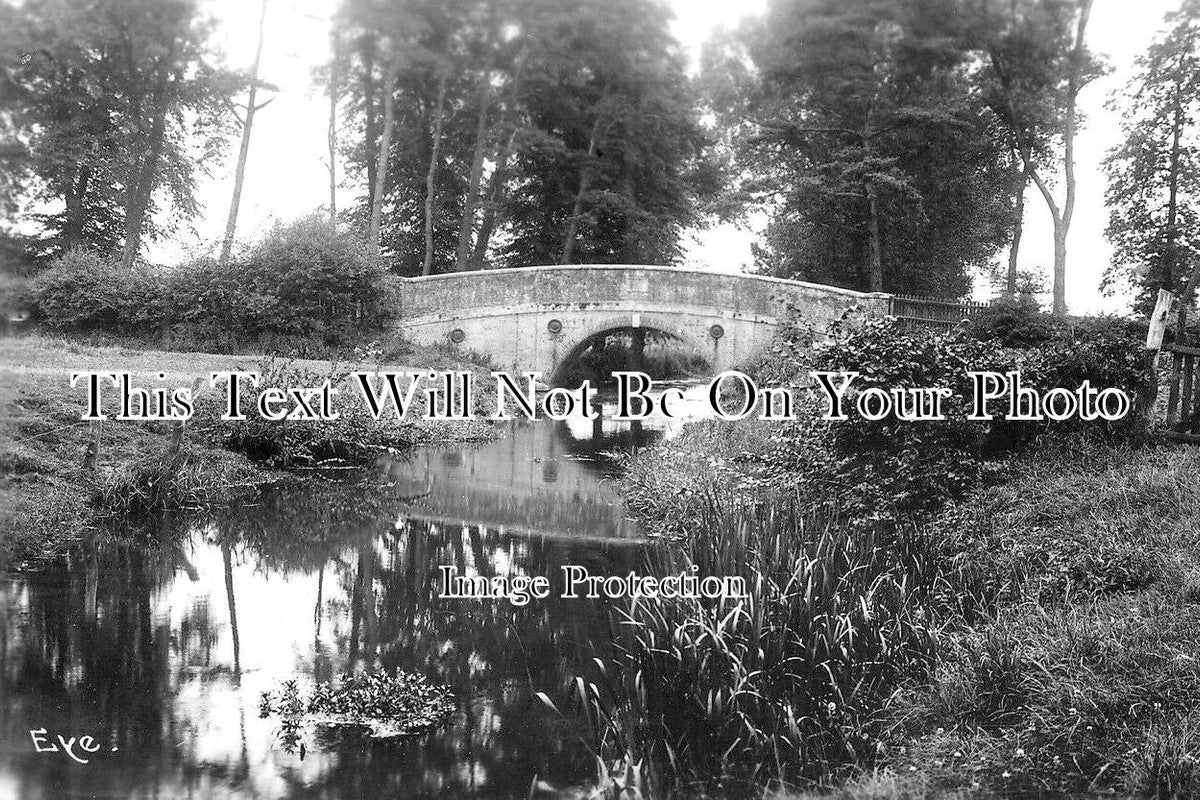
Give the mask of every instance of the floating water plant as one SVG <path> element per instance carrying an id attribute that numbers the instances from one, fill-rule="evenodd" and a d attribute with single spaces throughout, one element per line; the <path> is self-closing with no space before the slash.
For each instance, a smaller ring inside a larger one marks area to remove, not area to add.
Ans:
<path id="1" fill-rule="evenodd" d="M 295 680 L 284 681 L 279 690 L 263 692 L 260 699 L 260 717 L 264 718 L 276 713 L 281 719 L 280 737 L 289 753 L 300 743 L 300 732 L 303 725 L 366 727 L 372 737 L 381 738 L 402 736 L 424 732 L 441 723 L 455 708 L 453 696 L 447 687 L 431 684 L 424 676 L 397 670 L 393 673 L 383 672 L 356 676 L 343 673 L 336 681 L 319 683 L 306 693 L 302 693 Z"/>

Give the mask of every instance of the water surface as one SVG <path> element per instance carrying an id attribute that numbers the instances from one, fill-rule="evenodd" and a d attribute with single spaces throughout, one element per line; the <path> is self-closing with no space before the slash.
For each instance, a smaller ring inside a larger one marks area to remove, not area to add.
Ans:
<path id="1" fill-rule="evenodd" d="M 678 423 L 615 424 L 511 423 L 493 443 L 424 449 L 379 461 L 365 476 L 266 490 L 255 502 L 198 515 L 172 514 L 143 527 L 144 544 L 88 543 L 37 572 L 0 578 L 0 798 L 298 798 L 547 797 L 573 794 L 593 777 L 594 763 L 571 724 L 548 711 L 533 692 L 562 696 L 573 676 L 609 647 L 609 619 L 600 601 L 536 600 L 523 607 L 504 602 L 439 599 L 436 567 L 451 564 L 461 574 L 559 576 L 562 564 L 582 564 L 594 573 L 624 573 L 639 566 L 645 537 L 626 513 L 612 480 L 617 468 L 610 453 L 647 444 L 677 428 Z M 453 687 L 458 709 L 444 727 L 415 737 L 382 741 L 349 732 L 306 731 L 304 756 L 280 742 L 277 718 L 259 718 L 259 694 L 292 677 L 307 685 L 342 673 L 400 668 Z M 30 731 L 43 729 L 46 741 L 91 735 L 101 748 L 80 765 L 64 753 L 36 752 Z"/>

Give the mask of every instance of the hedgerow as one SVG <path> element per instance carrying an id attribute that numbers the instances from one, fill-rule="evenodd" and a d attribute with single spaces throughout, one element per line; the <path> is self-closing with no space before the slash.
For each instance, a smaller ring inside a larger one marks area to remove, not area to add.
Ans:
<path id="1" fill-rule="evenodd" d="M 951 390 L 943 405 L 945 420 L 903 421 L 893 413 L 877 421 L 851 413 L 846 420 L 823 421 L 824 400 L 809 403 L 807 412 L 783 427 L 769 460 L 781 469 L 811 483 L 814 494 L 827 495 L 834 486 L 843 512 L 857 517 L 876 518 L 937 509 L 1002 469 L 1002 458 L 1043 434 L 1085 430 L 1112 440 L 1135 439 L 1142 431 L 1142 410 L 1137 404 L 1149 382 L 1140 341 L 1111 327 L 1059 329 L 1052 338 L 1027 347 L 1007 347 L 995 340 L 978 339 L 967 330 L 935 334 L 902 330 L 894 318 L 870 320 L 810 349 L 788 347 L 772 356 L 792 359 L 789 368 L 773 363 L 769 371 L 800 384 L 808 370 L 859 372 L 850 390 L 944 387 Z M 1073 390 L 1086 380 L 1095 388 L 1117 387 L 1135 403 L 1130 413 L 1120 420 L 1012 421 L 998 413 L 992 421 L 968 419 L 972 394 L 971 371 L 1008 372 L 1019 369 L 1023 385 L 1042 393 L 1058 386 Z"/>
<path id="2" fill-rule="evenodd" d="M 361 331 L 379 326 L 385 271 L 352 234 L 333 230 L 321 220 L 308 218 L 274 229 L 264 239 L 226 265 L 204 258 L 173 270 L 125 269 L 117 261 L 82 251 L 71 251 L 36 279 L 32 294 L 33 311 L 39 322 L 50 329 L 73 332 L 99 332 L 159 339 L 208 349 L 227 350 L 252 342 L 271 346 L 302 342 L 333 345 L 350 343 Z"/>

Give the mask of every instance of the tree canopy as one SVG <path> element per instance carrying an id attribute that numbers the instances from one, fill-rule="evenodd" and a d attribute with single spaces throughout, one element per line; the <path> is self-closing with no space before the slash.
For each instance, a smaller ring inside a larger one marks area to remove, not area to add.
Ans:
<path id="1" fill-rule="evenodd" d="M 197 179 L 220 160 L 229 124 L 228 100 L 242 82 L 239 76 L 221 67 L 209 40 L 214 24 L 202 15 L 195 0 L 111 0 L 83 5 L 62 0 L 32 0 L 8 12 L 7 40 L 24 53 L 19 65 L 3 72 L 4 109 L 23 159 L 22 190 L 54 209 L 43 216 L 42 250 L 54 253 L 78 246 L 104 253 L 121 251 L 128 265 L 138 257 L 142 240 L 164 233 L 173 220 L 193 218 L 199 211 L 195 198 Z"/>
<path id="2" fill-rule="evenodd" d="M 402 21 L 358 0 L 346 0 L 338 20 L 348 46 L 340 73 L 348 76 L 348 107 L 357 133 L 346 146 L 350 166 L 374 188 L 384 166 L 380 241 L 399 272 L 416 272 L 429 261 L 434 271 L 514 264 L 622 261 L 669 263 L 679 259 L 681 229 L 697 221 L 697 187 L 702 185 L 704 137 L 698 118 L 698 105 L 678 47 L 668 32 L 669 15 L 663 4 L 646 0 L 566 0 L 471 0 L 411 2 L 403 7 Z M 390 85 L 395 119 L 385 165 L 376 158 L 387 120 L 384 107 Z M 362 225 L 377 198 L 372 187 L 354 216 Z"/>
<path id="3" fill-rule="evenodd" d="M 1137 72 L 1115 107 L 1122 112 L 1124 141 L 1110 152 L 1105 162 L 1109 183 L 1106 195 L 1110 216 L 1106 233 L 1114 248 L 1113 262 L 1105 279 L 1109 284 L 1125 278 L 1136 285 L 1138 307 L 1145 312 L 1153 307 L 1159 288 L 1179 293 L 1200 242 L 1196 232 L 1200 217 L 1200 130 L 1197 126 L 1197 115 L 1200 110 L 1200 1 L 1188 0 L 1181 9 L 1167 17 L 1168 27 L 1136 62 Z"/>
<path id="4" fill-rule="evenodd" d="M 998 121 L 970 84 L 968 67 L 972 53 L 956 21 L 954 0 L 774 0 L 763 17 L 746 25 L 705 60 L 707 71 L 743 76 L 734 90 L 715 94 L 719 114 L 743 132 L 732 145 L 745 196 L 764 202 L 771 219 L 756 254 L 760 267 L 775 274 L 864 290 L 962 294 L 969 288 L 968 269 L 986 264 L 1006 239 L 1010 200 L 1002 187 L 1010 156 L 997 134 Z"/>

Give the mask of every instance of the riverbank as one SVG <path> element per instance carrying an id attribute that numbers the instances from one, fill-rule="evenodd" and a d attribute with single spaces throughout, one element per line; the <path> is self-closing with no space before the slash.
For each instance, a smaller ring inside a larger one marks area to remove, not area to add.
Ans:
<path id="1" fill-rule="evenodd" d="M 668 536 L 692 532 L 684 547 L 693 562 L 724 563 L 708 553 L 745 547 L 725 568 L 741 570 L 748 559 L 753 593 L 744 625 L 728 608 L 718 609 L 721 663 L 728 663 L 728 685 L 709 660 L 700 685 L 705 697 L 729 697 L 736 711 L 706 712 L 714 728 L 738 713 L 741 747 L 792 748 L 791 766 L 771 789 L 783 798 L 823 796 L 795 793 L 812 781 L 839 798 L 993 797 L 1019 793 L 1101 791 L 1129 797 L 1190 797 L 1200 793 L 1200 532 L 1200 448 L 1185 446 L 1125 446 L 1082 435 L 1049 437 L 997 465 L 989 481 L 934 514 L 869 530 L 847 518 L 820 512 L 792 522 L 787 507 L 796 483 L 770 465 L 775 430 L 759 422 L 693 424 L 672 441 L 634 456 L 622 486 L 640 517 Z M 785 655 L 792 641 L 804 642 L 787 660 L 796 674 L 816 666 L 822 678 L 793 686 L 772 675 L 772 648 Z M 672 669 L 684 669 L 708 649 L 701 637 L 690 650 L 658 645 Z M 661 626 L 662 631 L 702 629 L 707 615 L 696 609 Z M 640 618 L 643 638 L 658 633 L 654 619 Z M 738 694 L 761 698 L 755 707 L 738 708 Z M 832 559 L 845 568 L 821 571 L 815 563 Z M 805 592 L 779 588 L 797 581 Z M 788 536 L 804 537 L 784 548 Z"/>
<path id="2" fill-rule="evenodd" d="M 324 428 L 296 423 L 290 427 L 219 422 L 215 398 L 201 399 L 195 417 L 187 423 L 108 421 L 96 424 L 80 421 L 85 409 L 85 390 L 70 387 L 70 373 L 82 370 L 126 371 L 142 386 L 189 386 L 211 372 L 252 369 L 271 372 L 276 385 L 313 376 L 337 376 L 354 369 L 465 369 L 486 372 L 482 365 L 456 360 L 440 350 L 415 348 L 408 365 L 384 364 L 365 359 L 341 364 L 319 360 L 278 360 L 258 356 L 156 351 L 118 345 L 90 345 L 67 339 L 33 336 L 0 340 L 0 542 L 0 570 L 49 556 L 128 512 L 167 507 L 196 507 L 238 499 L 268 482 L 304 479 L 296 470 L 332 455 L 351 461 L 379 449 L 490 437 L 488 424 L 429 424 L 414 414 L 411 421 L 376 423 L 352 412 L 351 424 L 330 423 Z"/>

